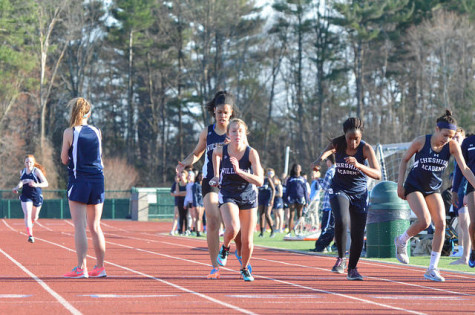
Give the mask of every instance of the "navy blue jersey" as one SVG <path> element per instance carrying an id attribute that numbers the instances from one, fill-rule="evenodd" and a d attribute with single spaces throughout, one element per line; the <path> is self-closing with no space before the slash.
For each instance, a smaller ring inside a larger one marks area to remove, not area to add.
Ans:
<path id="1" fill-rule="evenodd" d="M 193 195 L 193 205 L 194 207 L 199 206 L 203 206 L 203 202 L 202 187 L 200 183 L 196 182 L 193 185 L 192 189 Z"/>
<path id="2" fill-rule="evenodd" d="M 409 173 L 405 183 L 415 188 L 419 191 L 426 193 L 436 192 L 442 186 L 442 175 L 447 167 L 450 156 L 450 150 L 448 142 L 440 152 L 433 152 L 431 145 L 431 135 L 425 135 L 425 142 L 423 147 L 420 151 L 416 153 L 414 163 Z"/>
<path id="3" fill-rule="evenodd" d="M 474 174 L 475 172 L 475 135 L 465 138 L 461 146 L 461 151 L 467 165 Z M 455 173 L 453 186 L 452 191 L 459 191 L 459 187 L 463 177 L 463 175 L 459 167 L 457 165 Z"/>
<path id="4" fill-rule="evenodd" d="M 332 180 L 331 188 L 332 188 L 334 193 L 342 191 L 347 194 L 360 194 L 367 191 L 367 176 L 353 165 L 346 163 L 344 158 L 351 157 L 344 151 L 337 151 L 335 155 L 335 174 Z M 365 145 L 365 141 L 360 141 L 360 143 L 356 149 L 356 153 L 352 156 L 361 164 L 365 164 L 366 159 L 363 153 L 363 149 Z"/>
<path id="5" fill-rule="evenodd" d="M 93 126 L 89 125 L 73 126 L 73 141 L 68 153 L 69 157 L 69 161 L 68 168 L 70 177 L 79 178 L 77 177 L 92 179 L 103 179 L 102 147 L 101 139 L 99 130 Z"/>
<path id="6" fill-rule="evenodd" d="M 42 189 L 39 187 L 32 187 L 28 185 L 30 184 L 24 184 L 23 183 L 21 196 L 27 199 L 35 200 L 39 198 L 42 194 Z M 22 181 L 27 179 L 32 180 L 36 183 L 40 183 L 40 179 L 36 176 L 35 171 L 36 173 L 37 168 L 33 168 L 33 170 L 28 175 L 27 170 L 26 168 L 22 170 L 20 180 Z"/>
<path id="7" fill-rule="evenodd" d="M 285 201 L 294 200 L 299 200 L 304 199 L 308 204 L 308 198 L 307 183 L 304 177 L 300 176 L 301 177 L 289 177 L 286 184 L 286 197 Z M 292 203 L 294 202 L 289 202 Z"/>
<path id="8" fill-rule="evenodd" d="M 206 141 L 206 148 L 205 159 L 202 171 L 203 175 L 203 178 L 210 179 L 214 178 L 214 173 L 212 159 L 213 150 L 218 146 L 223 144 L 226 138 L 226 133 L 222 135 L 218 135 L 215 131 L 215 124 L 208 126 L 208 131 Z"/>
<path id="9" fill-rule="evenodd" d="M 224 145 L 223 147 L 221 167 L 220 182 L 220 193 L 225 196 L 230 196 L 237 195 L 243 192 L 254 190 L 254 185 L 250 183 L 240 176 L 234 172 L 234 168 L 230 160 L 230 157 L 228 151 L 228 145 Z M 252 173 L 251 163 L 249 157 L 251 147 L 247 146 L 243 156 L 239 161 L 239 168 L 243 171 L 248 173 Z"/>
<path id="10" fill-rule="evenodd" d="M 270 201 L 272 194 L 272 188 L 269 183 L 269 180 L 266 176 L 264 179 L 263 185 L 258 188 L 258 198 L 260 203 L 262 203 Z"/>

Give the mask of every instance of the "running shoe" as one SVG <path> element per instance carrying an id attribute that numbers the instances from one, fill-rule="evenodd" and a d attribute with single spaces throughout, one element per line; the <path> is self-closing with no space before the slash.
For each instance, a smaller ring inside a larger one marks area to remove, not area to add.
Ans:
<path id="1" fill-rule="evenodd" d="M 240 264 L 241 266 L 242 269 L 242 257 L 238 255 L 237 251 L 235 251 L 235 256 Z M 248 269 L 251 274 L 252 272 L 252 267 L 250 263 L 249 263 L 247 267 L 247 269 Z"/>
<path id="2" fill-rule="evenodd" d="M 77 267 L 74 267 L 71 272 L 69 272 L 63 275 L 64 278 L 88 278 L 87 268 L 81 269 Z"/>
<path id="3" fill-rule="evenodd" d="M 107 275 L 104 267 L 100 267 L 94 266 L 94 268 L 90 273 L 89 271 L 88 276 L 92 278 L 96 278 L 107 277 Z"/>
<path id="4" fill-rule="evenodd" d="M 475 250 L 471 250 L 470 259 L 469 257 L 468 265 L 472 268 L 474 268 L 475 266 Z"/>
<path id="5" fill-rule="evenodd" d="M 28 242 L 33 243 L 35 242 L 35 240 L 33 236 L 29 236 L 28 238 Z"/>
<path id="6" fill-rule="evenodd" d="M 223 244 L 219 252 L 217 259 L 217 263 L 221 266 L 226 266 L 227 262 L 227 258 L 229 254 L 229 246 L 227 249 Z"/>
<path id="7" fill-rule="evenodd" d="M 246 281 L 254 281 L 254 278 L 249 270 L 250 269 L 244 268 L 240 270 L 241 275 L 245 282 Z"/>
<path id="8" fill-rule="evenodd" d="M 363 278 L 359 273 L 356 268 L 353 269 L 348 269 L 347 279 L 350 280 L 363 280 Z"/>
<path id="9" fill-rule="evenodd" d="M 276 237 L 275 236 L 275 235 L 274 231 L 272 231 L 269 237 L 272 238 Z"/>
<path id="10" fill-rule="evenodd" d="M 399 236 L 397 236 L 394 241 L 396 249 L 396 257 L 400 263 L 407 264 L 409 263 L 409 258 L 407 252 L 407 244 L 402 244 L 399 239 Z"/>
<path id="11" fill-rule="evenodd" d="M 343 274 L 346 267 L 346 259 L 344 258 L 337 258 L 337 260 L 331 271 L 336 273 Z"/>
<path id="12" fill-rule="evenodd" d="M 444 282 L 446 280 L 440 274 L 438 268 L 432 268 L 434 269 L 429 269 L 425 272 L 424 277 L 429 280 L 434 281 L 440 282 Z"/>
<path id="13" fill-rule="evenodd" d="M 258 237 L 263 238 L 264 236 L 265 235 L 261 232 L 258 236 Z"/>
<path id="14" fill-rule="evenodd" d="M 207 279 L 219 279 L 220 277 L 220 271 L 218 267 L 213 267 L 213 268 L 210 273 L 207 277 Z"/>

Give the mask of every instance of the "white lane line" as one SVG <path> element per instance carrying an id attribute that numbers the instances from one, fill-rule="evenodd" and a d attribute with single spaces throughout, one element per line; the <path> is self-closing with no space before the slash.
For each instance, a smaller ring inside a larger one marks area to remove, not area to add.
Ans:
<path id="1" fill-rule="evenodd" d="M 64 222 L 74 227 L 74 224 L 68 220 L 64 220 Z"/>
<path id="2" fill-rule="evenodd" d="M 114 266 L 145 277 L 161 282 L 182 291 L 193 294 L 210 301 L 215 303 L 229 308 L 235 311 L 240 312 L 246 314 L 250 314 L 254 315 L 256 313 L 236 306 L 216 299 L 201 293 L 192 290 L 175 284 L 159 278 L 138 271 L 109 261 L 104 262 Z M 45 239 L 36 237 L 37 240 L 40 240 L 52 245 L 65 249 L 69 251 L 75 252 L 75 251 L 67 247 L 60 244 L 49 241 Z M 132 249 L 134 248 L 128 246 L 117 244 L 116 245 Z M 86 256 L 90 258 L 95 259 L 95 257 L 88 255 Z M 11 227 L 12 231 L 18 232 Z M 4 219 L 3 222 L 8 226 Z M 23 232 L 19 232 L 20 234 L 24 234 Z M 110 242 L 106 243 L 115 244 Z M 194 262 L 193 260 L 189 262 Z"/>
<path id="3" fill-rule="evenodd" d="M 120 228 L 107 224 L 102 221 L 101 220 L 101 225 L 106 227 L 114 229 L 119 231 L 124 232 L 130 233 L 129 231 L 124 229 Z"/>
<path id="4" fill-rule="evenodd" d="M 367 300 L 349 295 L 325 290 L 318 289 L 301 285 L 287 281 L 280 280 L 275 278 L 257 275 L 254 274 L 255 277 L 273 281 L 291 286 L 325 294 L 338 296 L 381 307 L 413 314 L 425 314 L 425 313 L 409 310 L 389 305 Z M 161 256 L 169 258 L 202 265 L 209 265 L 207 264 L 183 258 L 159 253 L 130 246 L 108 241 L 108 243 L 118 246 L 136 250 L 142 252 L 148 253 L 149 254 Z M 228 268 L 220 267 L 222 269 L 238 272 Z M 327 269 L 318 268 L 325 271 Z"/>
<path id="5" fill-rule="evenodd" d="M 41 222 L 37 221 L 36 224 L 45 229 L 49 231 L 53 231 L 53 230 L 40 223 Z"/>
<path id="6" fill-rule="evenodd" d="M 66 300 L 56 292 L 52 289 L 43 281 L 25 267 L 20 263 L 1 249 L 0 248 L 0 252 L 11 261 L 27 274 L 39 284 L 50 294 L 65 308 L 72 314 L 78 315 L 82 313 L 73 306 Z"/>
<path id="7" fill-rule="evenodd" d="M 24 298 L 32 296 L 33 295 L 17 294 L 0 294 L 0 299 L 17 298 Z"/>
<path id="8" fill-rule="evenodd" d="M 365 278 L 372 279 L 393 283 L 425 289 L 465 296 L 475 296 L 475 295 L 462 292 L 460 292 L 443 289 L 427 286 L 411 283 L 404 282 L 388 279 L 369 276 Z M 281 261 L 272 260 L 253 256 L 252 259 L 254 260 L 258 260 L 291 266 L 316 270 L 328 272 L 332 272 L 327 268 L 323 268 L 304 265 L 293 263 L 289 263 Z M 156 242 L 165 244 L 178 246 L 188 248 L 192 248 L 196 249 L 196 246 L 192 246 L 183 244 L 177 244 L 169 242 L 147 239 L 138 238 L 129 236 L 125 237 L 128 238 L 150 242 Z M 391 265 L 387 266 L 384 264 L 370 264 L 375 265 L 382 267 L 386 267 L 394 269 L 401 269 L 415 271 L 422 271 L 425 269 L 421 268 L 417 269 L 418 268 L 413 269 L 409 268 L 407 269 Z M 291 252 L 305 256 L 315 256 L 313 255 L 306 255 L 300 252 Z M 334 257 L 318 256 L 319 257 L 326 258 L 334 260 Z M 280 250 L 275 250 L 278 252 L 283 252 Z M 152 234 L 149 235 L 157 237 Z M 110 234 L 115 236 L 115 234 Z M 204 251 L 208 249 L 203 249 Z"/>
<path id="9" fill-rule="evenodd" d="M 171 297 L 175 297 L 179 295 L 133 295 L 128 295 L 108 294 L 90 294 L 88 295 L 77 295 L 79 296 L 83 296 L 95 298 L 152 298 Z"/>

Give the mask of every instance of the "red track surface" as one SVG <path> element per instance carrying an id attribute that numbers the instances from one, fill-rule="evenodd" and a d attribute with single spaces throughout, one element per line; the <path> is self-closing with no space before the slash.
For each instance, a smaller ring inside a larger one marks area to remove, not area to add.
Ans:
<path id="1" fill-rule="evenodd" d="M 40 220 L 40 225 L 35 226 L 35 244 L 27 243 L 23 220 L 1 220 L 0 225 L 0 314 L 95 314 L 196 313 L 301 314 L 308 313 L 389 314 L 398 313 L 435 314 L 460 312 L 475 313 L 475 275 L 450 272 L 441 272 L 446 278 L 445 284 L 423 280 L 423 268 L 363 261 L 359 262 L 359 272 L 365 276 L 365 281 L 347 281 L 345 275 L 339 275 L 329 272 L 335 258 L 256 247 L 252 259 L 254 282 L 248 283 L 239 278 L 239 262 L 230 254 L 227 267 L 221 269 L 221 280 L 206 280 L 210 265 L 205 239 L 185 238 L 167 235 L 170 223 L 135 222 L 131 221 L 103 221 L 103 227 L 107 243 L 106 260 L 107 278 L 97 279 L 63 279 L 62 275 L 71 269 L 76 263 L 72 223 L 67 220 Z M 95 260 L 89 256 L 88 267 L 92 268 Z M 93 255 L 92 243 L 88 252 Z"/>

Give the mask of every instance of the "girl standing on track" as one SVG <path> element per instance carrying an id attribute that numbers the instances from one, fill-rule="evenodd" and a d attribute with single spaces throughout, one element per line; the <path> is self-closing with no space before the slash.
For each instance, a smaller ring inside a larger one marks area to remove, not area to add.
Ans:
<path id="1" fill-rule="evenodd" d="M 475 268 L 475 191 L 474 189 L 475 185 L 471 182 L 467 184 L 467 189 L 465 195 L 467 202 L 467 206 L 470 218 L 470 223 L 468 232 L 471 240 L 471 252 L 469 257 L 468 264 L 471 268 Z M 464 158 L 473 174 L 475 171 L 475 135 L 471 135 L 465 138 L 461 146 L 461 150 Z M 461 169 L 457 166 L 455 174 L 453 189 L 453 203 L 456 204 L 461 201 L 457 196 L 457 192 L 463 175 Z"/>
<path id="2" fill-rule="evenodd" d="M 275 187 L 270 173 L 270 169 L 267 170 L 267 175 L 264 179 L 264 183 L 258 190 L 258 209 L 260 225 L 260 232 L 259 237 L 264 237 L 266 222 L 269 226 L 271 230 L 270 238 L 275 237 L 272 218 L 271 213 L 273 207 L 275 194 Z"/>
<path id="3" fill-rule="evenodd" d="M 24 162 L 25 168 L 20 173 L 20 180 L 17 186 L 13 187 L 13 192 L 18 193 L 19 189 L 23 188 L 20 197 L 22 209 L 23 210 L 25 223 L 28 236 L 28 242 L 34 243 L 33 230 L 33 226 L 39 218 L 39 214 L 43 203 L 42 187 L 48 187 L 48 183 L 45 176 L 45 172 L 44 167 L 37 163 L 33 155 L 27 155 Z"/>
<path id="4" fill-rule="evenodd" d="M 270 177 L 272 178 L 273 183 L 275 187 L 275 195 L 273 207 L 274 212 L 275 216 L 275 231 L 278 233 L 283 232 L 284 222 L 284 213 L 283 206 L 284 208 L 283 197 L 283 187 L 281 182 L 279 178 L 275 174 L 275 172 L 271 167 L 268 172 Z"/>
<path id="5" fill-rule="evenodd" d="M 203 177 L 201 172 L 199 172 L 195 180 L 192 191 L 193 193 L 193 206 L 196 210 L 196 236 L 199 237 L 201 236 L 202 225 L 203 221 L 203 213 L 204 209 L 202 191 L 202 185 L 201 185 Z"/>
<path id="6" fill-rule="evenodd" d="M 61 154 L 61 160 L 63 164 L 68 165 L 69 174 L 68 193 L 69 206 L 75 230 L 75 242 L 77 258 L 77 265 L 72 271 L 65 274 L 65 278 L 107 277 L 104 265 L 105 247 L 105 239 L 100 225 L 100 221 L 103 209 L 104 195 L 104 181 L 102 157 L 102 138 L 100 130 L 87 123 L 90 116 L 92 107 L 90 103 L 82 97 L 71 99 L 68 105 L 71 109 L 70 126 L 63 132 L 63 142 Z M 86 233 L 86 222 L 89 228 L 93 242 L 97 262 L 92 271 L 88 273 L 86 262 L 88 243 Z"/>
<path id="7" fill-rule="evenodd" d="M 220 275 L 219 265 L 217 263 L 217 258 L 219 250 L 219 228 L 221 223 L 221 219 L 218 207 L 218 188 L 210 186 L 209 182 L 214 176 L 212 157 L 213 151 L 216 147 L 228 142 L 226 138 L 226 133 L 230 118 L 234 115 L 235 99 L 231 93 L 224 91 L 220 91 L 215 94 L 213 99 L 206 105 L 207 109 L 215 119 L 215 123 L 202 130 L 200 134 L 198 143 L 191 154 L 190 154 L 175 167 L 179 174 L 184 168 L 192 165 L 200 159 L 202 155 L 206 152 L 203 168 L 203 177 L 202 188 L 207 225 L 207 244 L 212 265 L 212 269 L 210 273 L 207 277 L 209 279 L 219 279 Z M 237 246 L 239 250 L 241 246 Z M 240 256 L 236 253 L 239 258 Z"/>
<path id="8" fill-rule="evenodd" d="M 179 217 L 178 221 L 179 223 L 179 235 L 183 235 L 187 234 L 188 230 L 188 223 L 187 212 L 185 206 L 185 200 L 187 183 L 188 171 L 182 170 L 178 176 L 179 180 L 175 187 L 174 197 L 177 197 L 177 205 Z"/>
<path id="9" fill-rule="evenodd" d="M 286 197 L 289 208 L 288 232 L 287 236 L 290 237 L 291 233 L 294 229 L 294 211 L 295 210 L 296 220 L 298 222 L 303 213 L 303 209 L 305 205 L 309 203 L 309 195 L 307 187 L 307 181 L 301 175 L 301 166 L 298 164 L 293 164 L 290 172 L 290 176 L 287 180 L 286 185 Z"/>
<path id="10" fill-rule="evenodd" d="M 247 140 L 248 128 L 244 121 L 234 118 L 228 125 L 227 133 L 230 140 L 229 144 L 216 148 L 213 153 L 213 162 L 214 176 L 210 182 L 211 185 L 218 186 L 218 180 L 220 185 L 219 198 L 219 205 L 225 226 L 224 241 L 217 258 L 218 264 L 222 266 L 226 265 L 231 243 L 236 238 L 241 237 L 242 268 L 240 273 L 245 281 L 254 281 L 249 264 L 253 249 L 253 236 L 257 220 L 257 194 L 255 186 L 261 186 L 264 181 L 262 169 L 257 151 L 249 146 Z"/>
<path id="11" fill-rule="evenodd" d="M 401 160 L 398 179 L 398 197 L 407 200 L 411 209 L 417 215 L 417 220 L 401 235 L 395 238 L 396 252 L 397 259 L 402 263 L 409 264 L 406 246 L 410 238 L 416 235 L 428 227 L 432 221 L 435 225 L 435 229 L 432 244 L 431 258 L 429 267 L 424 275 L 426 279 L 434 281 L 445 281 L 438 271 L 438 263 L 440 258 L 445 236 L 445 207 L 439 190 L 442 184 L 442 175 L 448 165 L 449 157 L 453 155 L 463 174 L 471 184 L 475 186 L 475 177 L 466 164 L 461 152 L 459 144 L 452 139 L 457 131 L 456 122 L 452 115 L 451 111 L 447 110 L 445 114 L 437 119 L 437 124 L 434 134 L 419 136 L 413 141 Z M 414 163 L 405 181 L 404 180 L 406 172 L 407 164 L 414 154 L 415 156 Z"/>
<path id="12" fill-rule="evenodd" d="M 343 124 L 344 135 L 333 139 L 318 159 L 313 163 L 314 169 L 318 169 L 321 162 L 331 155 L 335 153 L 335 174 L 332 180 L 330 198 L 330 202 L 335 218 L 335 238 L 338 250 L 338 258 L 331 271 L 338 273 L 343 273 L 346 265 L 345 250 L 347 239 L 347 230 L 350 229 L 351 235 L 351 243 L 347 276 L 347 280 L 364 280 L 357 270 L 357 265 L 363 247 L 368 205 L 367 198 L 367 176 L 379 180 L 382 174 L 374 152 L 371 146 L 362 140 L 363 124 L 362 120 L 358 118 L 348 118 Z M 365 165 L 366 160 L 370 166 Z"/>

